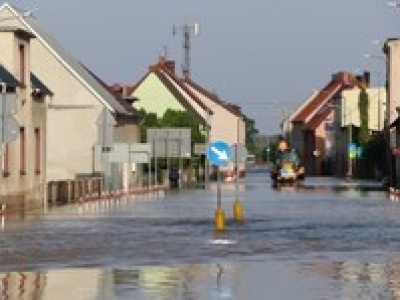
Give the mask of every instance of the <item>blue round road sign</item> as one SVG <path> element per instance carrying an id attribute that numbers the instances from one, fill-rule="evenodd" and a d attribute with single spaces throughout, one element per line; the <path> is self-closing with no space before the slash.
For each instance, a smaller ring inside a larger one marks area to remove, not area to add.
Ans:
<path id="1" fill-rule="evenodd" d="M 211 143 L 206 150 L 206 155 L 213 165 L 219 166 L 223 166 L 227 164 L 231 159 L 232 155 L 232 150 L 231 148 L 226 142 L 222 141 L 218 141 Z"/>

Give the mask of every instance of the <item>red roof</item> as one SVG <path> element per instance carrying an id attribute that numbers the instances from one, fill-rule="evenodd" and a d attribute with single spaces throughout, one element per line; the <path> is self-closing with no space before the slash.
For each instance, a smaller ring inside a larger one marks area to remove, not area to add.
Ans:
<path id="1" fill-rule="evenodd" d="M 332 106 L 327 106 L 313 116 L 306 124 L 306 128 L 311 130 L 315 130 L 324 120 L 326 120 L 330 113 L 333 111 L 334 107 Z"/>
<path id="2" fill-rule="evenodd" d="M 322 105 L 326 104 L 337 92 L 341 91 L 342 84 L 343 83 L 331 80 L 325 88 L 318 92 L 316 96 L 292 119 L 292 122 L 301 122 L 306 123 L 312 116 L 315 113 L 320 109 Z"/>
<path id="3" fill-rule="evenodd" d="M 314 129 L 325 119 L 333 109 L 333 107 L 329 107 L 327 104 L 337 95 L 345 89 L 352 88 L 359 84 L 356 78 L 353 74 L 346 72 L 339 72 L 333 76 L 330 82 L 320 91 L 293 117 L 292 122 L 295 123 L 304 123 L 305 127 L 309 129 Z"/>

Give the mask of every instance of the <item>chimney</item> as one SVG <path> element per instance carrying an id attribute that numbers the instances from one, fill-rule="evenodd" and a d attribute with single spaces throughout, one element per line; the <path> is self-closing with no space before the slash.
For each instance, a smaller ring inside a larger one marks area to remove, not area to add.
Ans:
<path id="1" fill-rule="evenodd" d="M 164 65 L 167 69 L 168 70 L 174 75 L 175 75 L 175 61 L 171 60 L 166 60 L 164 63 Z"/>
<path id="2" fill-rule="evenodd" d="M 369 88 L 370 86 L 370 72 L 366 71 L 364 71 L 363 76 L 363 81 L 365 85 L 366 88 Z"/>
<path id="3" fill-rule="evenodd" d="M 151 65 L 150 70 L 153 68 L 158 66 L 164 68 L 174 75 L 175 75 L 175 61 L 171 60 L 169 60 L 164 56 L 160 56 L 159 59 L 158 64 L 155 65 L 157 66 L 152 66 Z"/>

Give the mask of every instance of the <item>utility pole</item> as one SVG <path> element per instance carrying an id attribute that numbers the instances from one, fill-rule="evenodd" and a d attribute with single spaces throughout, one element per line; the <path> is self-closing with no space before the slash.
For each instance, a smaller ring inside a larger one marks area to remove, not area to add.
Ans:
<path id="1" fill-rule="evenodd" d="M 182 31 L 183 35 L 183 40 L 184 58 L 184 62 L 182 66 L 182 72 L 184 77 L 186 78 L 190 78 L 191 68 L 191 38 L 193 33 L 196 37 L 199 33 L 200 31 L 199 23 L 195 23 L 192 25 L 186 24 L 181 27 L 176 28 L 178 27 L 174 26 L 173 29 L 173 34 L 174 36 L 179 28 Z"/>
<path id="2" fill-rule="evenodd" d="M 351 179 L 353 175 L 352 164 L 352 157 L 349 150 L 349 147 L 352 146 L 352 125 L 353 124 L 349 123 L 348 128 L 348 132 L 349 136 L 348 137 L 348 149 L 347 153 L 348 159 L 348 170 L 347 175 L 348 179 Z"/>

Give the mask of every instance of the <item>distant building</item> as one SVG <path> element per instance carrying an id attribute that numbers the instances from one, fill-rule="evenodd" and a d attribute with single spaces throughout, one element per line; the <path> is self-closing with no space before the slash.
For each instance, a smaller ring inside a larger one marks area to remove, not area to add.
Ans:
<path id="1" fill-rule="evenodd" d="M 361 84 L 366 84 L 369 97 L 369 128 L 373 131 L 378 131 L 383 129 L 384 110 L 382 102 L 379 102 L 385 98 L 385 92 L 383 88 L 369 88 L 369 73 L 365 72 L 362 76 L 356 76 L 348 72 L 340 72 L 333 75 L 331 79 L 325 87 L 321 90 L 316 92 L 303 103 L 290 117 L 291 128 L 290 133 L 290 140 L 292 147 L 297 149 L 305 165 L 307 173 L 316 175 L 331 174 L 343 175 L 345 167 L 343 162 L 347 160 L 347 149 L 349 140 L 345 138 L 343 128 L 349 125 L 359 127 L 359 117 L 358 102 Z M 335 161 L 335 168 L 332 166 Z"/>
<path id="2" fill-rule="evenodd" d="M 231 145 L 236 144 L 240 144 L 245 145 L 246 136 L 245 116 L 241 111 L 239 107 L 222 100 L 217 96 L 187 77 L 179 78 L 175 71 L 175 63 L 162 57 L 157 63 L 149 67 L 149 71 L 141 78 L 137 84 L 127 88 L 115 84 L 113 88 L 121 93 L 126 93 L 126 96 L 136 99 L 132 105 L 139 110 L 143 108 L 146 112 L 156 113 L 161 118 L 167 109 L 187 111 L 203 125 L 204 131 L 210 142 L 222 140 Z M 232 162 L 225 168 L 221 168 L 226 172 L 230 172 L 234 170 L 234 164 Z M 239 169 L 244 172 L 245 163 L 241 163 Z"/>
<path id="3" fill-rule="evenodd" d="M 386 139 L 387 143 L 386 148 L 388 172 L 388 185 L 393 189 L 400 190 L 400 126 L 399 112 L 400 102 L 400 86 L 399 82 L 400 78 L 400 38 L 391 38 L 386 41 L 383 50 L 386 56 L 387 88 L 388 92 L 387 99 L 387 111 L 386 115 L 387 121 Z"/>

